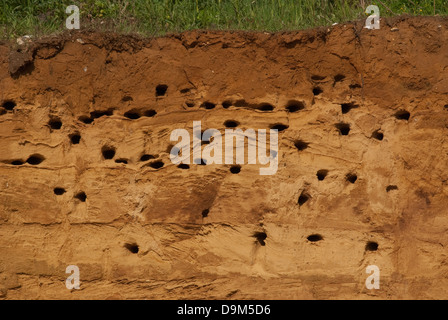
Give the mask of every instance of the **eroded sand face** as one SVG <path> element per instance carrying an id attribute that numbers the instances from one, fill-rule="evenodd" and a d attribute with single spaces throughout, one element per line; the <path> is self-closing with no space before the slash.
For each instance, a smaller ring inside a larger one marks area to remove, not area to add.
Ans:
<path id="1" fill-rule="evenodd" d="M 227 32 L 193 32 L 149 40 L 108 35 L 80 33 L 39 41 L 20 53 L 5 45 L 0 46 L 0 213 L 0 296 L 7 299 L 61 298 L 66 299 L 144 298 L 155 299 L 293 299 L 448 298 L 447 261 L 448 229 L 448 95 L 448 24 L 446 19 L 385 20 L 380 30 L 362 30 L 362 23 L 341 25 L 311 31 L 279 34 Z M 260 176 L 258 164 L 241 164 L 239 170 L 225 164 L 180 166 L 170 162 L 171 131 L 184 128 L 191 132 L 193 121 L 201 121 L 203 128 L 279 129 L 278 171 L 274 175 Z M 366 266 L 377 265 L 382 273 L 379 291 L 365 288 Z M 65 286 L 67 265 L 79 266 L 82 290 L 68 290 Z"/>

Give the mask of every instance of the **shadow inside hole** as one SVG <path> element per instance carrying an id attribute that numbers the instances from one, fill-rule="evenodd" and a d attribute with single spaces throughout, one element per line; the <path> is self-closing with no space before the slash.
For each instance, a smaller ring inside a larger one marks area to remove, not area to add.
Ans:
<path id="1" fill-rule="evenodd" d="M 148 154 L 144 154 L 140 157 L 140 161 L 144 162 L 145 161 L 152 160 L 150 159 L 154 159 L 156 158 L 152 155 Z"/>
<path id="2" fill-rule="evenodd" d="M 366 243 L 365 250 L 368 251 L 377 251 L 378 249 L 378 243 L 376 242 L 370 241 Z"/>
<path id="3" fill-rule="evenodd" d="M 290 100 L 290 102 L 289 100 L 285 109 L 289 112 L 292 113 L 296 112 L 305 108 L 305 106 L 303 102 L 302 101 Z"/>
<path id="4" fill-rule="evenodd" d="M 386 192 L 388 192 L 394 190 L 398 190 L 398 187 L 395 185 L 388 185 L 386 188 Z"/>
<path id="5" fill-rule="evenodd" d="M 338 74 L 334 76 L 334 83 L 336 83 L 341 81 L 345 79 L 345 75 L 339 74 Z"/>
<path id="6" fill-rule="evenodd" d="M 149 164 L 149 165 L 151 168 L 158 169 L 163 167 L 164 165 L 165 164 L 161 161 L 156 161 Z"/>
<path id="7" fill-rule="evenodd" d="M 322 92 L 323 94 L 323 92 L 322 88 L 318 87 L 314 87 L 312 91 L 314 96 L 317 96 L 321 94 Z"/>
<path id="8" fill-rule="evenodd" d="M 102 154 L 104 159 L 113 159 L 115 155 L 116 152 L 114 147 L 107 146 L 103 146 L 102 150 Z"/>
<path id="9" fill-rule="evenodd" d="M 344 114 L 348 113 L 351 109 L 357 108 L 360 106 L 353 103 L 344 103 L 342 104 L 341 105 L 341 110 L 342 114 Z"/>
<path id="10" fill-rule="evenodd" d="M 79 144 L 80 142 L 81 137 L 79 133 L 74 133 L 70 135 L 69 136 L 70 140 L 72 144 Z"/>
<path id="11" fill-rule="evenodd" d="M 266 245 L 265 241 L 267 237 L 267 234 L 264 232 L 255 232 L 252 236 L 256 239 L 261 246 L 265 246 Z"/>
<path id="12" fill-rule="evenodd" d="M 168 87 L 168 86 L 164 84 L 161 84 L 156 87 L 156 96 L 164 96 L 166 94 Z"/>
<path id="13" fill-rule="evenodd" d="M 298 203 L 300 207 L 301 206 L 305 204 L 310 198 L 310 196 L 307 192 L 303 191 L 302 192 L 299 197 L 298 199 Z"/>
<path id="14" fill-rule="evenodd" d="M 187 164 L 184 164 L 182 163 L 177 166 L 177 167 L 181 169 L 185 169 L 183 170 L 188 169 L 191 167 Z"/>
<path id="15" fill-rule="evenodd" d="M 278 130 L 278 132 L 280 132 L 286 130 L 288 127 L 289 129 L 289 126 L 284 124 L 275 124 L 270 127 L 272 129 Z"/>
<path id="16" fill-rule="evenodd" d="M 301 151 L 305 150 L 308 146 L 309 145 L 308 143 L 301 140 L 297 140 L 294 142 L 294 146 L 300 151 Z"/>
<path id="17" fill-rule="evenodd" d="M 311 242 L 315 242 L 323 240 L 323 237 L 321 235 L 317 234 L 313 234 L 309 236 L 308 235 L 307 240 Z"/>
<path id="18" fill-rule="evenodd" d="M 338 132 L 342 135 L 348 135 L 350 131 L 350 125 L 346 123 L 339 123 L 334 126 L 340 131 Z"/>
<path id="19" fill-rule="evenodd" d="M 91 117 L 89 117 L 84 115 L 82 116 L 81 116 L 77 119 L 80 119 L 78 120 L 86 124 L 90 124 L 95 120 Z"/>
<path id="20" fill-rule="evenodd" d="M 318 170 L 316 174 L 316 175 L 319 181 L 320 179 L 320 181 L 324 180 L 328 173 L 328 170 L 322 169 L 323 170 Z"/>
<path id="21" fill-rule="evenodd" d="M 51 129 L 58 130 L 62 127 L 62 123 L 60 119 L 58 118 L 54 118 L 50 119 L 49 123 L 48 123 Z"/>
<path id="22" fill-rule="evenodd" d="M 33 154 L 28 158 L 26 162 L 32 165 L 37 165 L 44 161 L 45 159 L 42 155 L 38 154 Z"/>
<path id="23" fill-rule="evenodd" d="M 126 243 L 124 246 L 127 250 L 134 254 L 137 254 L 139 251 L 139 246 L 135 243 Z"/>
<path id="24" fill-rule="evenodd" d="M 125 159 L 119 158 L 121 159 L 117 159 L 116 158 L 115 163 L 121 163 L 126 164 L 129 162 L 127 161 L 129 160 Z"/>
<path id="25" fill-rule="evenodd" d="M 82 192 L 78 192 L 75 196 L 75 199 L 77 199 L 81 201 L 81 202 L 85 202 L 87 197 L 85 193 L 86 192 L 80 191 Z"/>
<path id="26" fill-rule="evenodd" d="M 257 109 L 261 111 L 270 111 L 274 110 L 274 108 L 271 104 L 267 103 L 262 103 L 264 104 L 259 105 Z"/>
<path id="27" fill-rule="evenodd" d="M 216 106 L 216 104 L 209 102 L 205 102 L 203 103 L 202 103 L 201 107 L 207 109 L 207 110 L 214 109 Z"/>
<path id="28" fill-rule="evenodd" d="M 63 188 L 56 187 L 58 188 L 54 188 L 54 190 L 53 190 L 55 195 L 62 195 L 67 191 Z"/>
<path id="29" fill-rule="evenodd" d="M 124 117 L 125 117 L 132 120 L 138 119 L 140 118 L 140 114 L 135 110 L 132 110 L 128 111 L 124 113 Z"/>
<path id="30" fill-rule="evenodd" d="M 377 140 L 382 141 L 384 137 L 384 134 L 378 130 L 374 131 L 372 134 L 372 138 L 373 138 Z"/>
<path id="31" fill-rule="evenodd" d="M 209 213 L 209 209 L 206 209 L 202 211 L 202 216 L 203 218 L 207 217 Z"/>
<path id="32" fill-rule="evenodd" d="M 156 115 L 158 113 L 155 110 L 152 109 L 144 111 L 144 116 L 147 117 L 152 117 Z"/>
<path id="33" fill-rule="evenodd" d="M 404 110 L 400 110 L 395 113 L 395 117 L 400 120 L 407 120 L 405 121 L 409 120 L 410 116 L 410 113 L 408 111 Z"/>
<path id="34" fill-rule="evenodd" d="M 230 169 L 230 171 L 232 174 L 236 174 L 240 173 L 241 169 L 241 166 L 237 165 L 234 166 L 233 165 Z"/>
<path id="35" fill-rule="evenodd" d="M 222 102 L 222 107 L 225 109 L 227 109 L 232 106 L 232 102 L 230 101 L 226 101 Z"/>
<path id="36" fill-rule="evenodd" d="M 96 110 L 92 112 L 90 112 L 91 118 L 94 119 L 100 118 L 104 116 L 112 116 L 113 114 L 113 110 L 114 109 L 110 108 L 106 110 Z"/>
<path id="37" fill-rule="evenodd" d="M 9 164 L 16 165 L 23 165 L 25 162 L 23 160 L 17 159 L 19 160 L 15 160 L 11 161 L 11 163 Z"/>
<path id="38" fill-rule="evenodd" d="M 224 122 L 224 125 L 229 128 L 233 128 L 238 126 L 239 124 L 240 123 L 234 120 L 228 120 Z"/>
<path id="39" fill-rule="evenodd" d="M 11 100 L 6 100 L 8 101 L 5 101 L 2 105 L 3 108 L 9 111 L 13 110 L 16 106 L 16 103 L 15 102 Z"/>
<path id="40" fill-rule="evenodd" d="M 350 173 L 346 175 L 346 180 L 353 184 L 357 181 L 357 177 L 358 178 L 356 174 Z"/>

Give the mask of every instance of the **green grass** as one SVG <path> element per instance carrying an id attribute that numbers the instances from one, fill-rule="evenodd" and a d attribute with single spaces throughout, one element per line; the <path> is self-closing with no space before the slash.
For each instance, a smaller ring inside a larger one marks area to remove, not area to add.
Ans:
<path id="1" fill-rule="evenodd" d="M 177 32 L 194 29 L 206 29 L 225 30 L 232 29 L 273 31 L 302 29 L 363 18 L 367 17 L 364 11 L 368 4 L 377 4 L 383 17 L 402 14 L 421 15 L 448 15 L 448 0 L 335 0 L 114 0 L 85 0 L 81 1 L 71 0 L 0 0 L 0 38 L 13 38 L 28 34 L 39 36 L 54 33 L 63 32 L 65 28 L 65 19 L 69 16 L 64 12 L 67 5 L 76 4 L 81 9 L 81 29 L 86 29 L 103 31 L 110 30 L 127 33 L 139 33 L 145 35 L 162 35 L 169 32 Z"/>

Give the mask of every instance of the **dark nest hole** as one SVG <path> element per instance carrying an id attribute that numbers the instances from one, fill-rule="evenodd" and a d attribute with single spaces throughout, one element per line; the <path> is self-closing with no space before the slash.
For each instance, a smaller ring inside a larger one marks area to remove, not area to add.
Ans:
<path id="1" fill-rule="evenodd" d="M 357 177 L 358 178 L 356 174 L 350 173 L 346 175 L 346 180 L 353 184 L 357 181 Z"/>
<path id="2" fill-rule="evenodd" d="M 323 169 L 318 171 L 317 171 L 316 175 L 319 181 L 320 179 L 320 181 L 324 180 L 328 173 L 328 170 Z"/>
<path id="3" fill-rule="evenodd" d="M 308 146 L 309 145 L 308 143 L 301 140 L 297 140 L 294 142 L 294 146 L 300 151 L 301 151 L 305 150 Z"/>
<path id="4" fill-rule="evenodd" d="M 125 111 L 124 116 L 127 118 L 132 120 L 139 119 L 141 117 L 139 113 L 135 110 L 131 110 L 126 112 Z"/>
<path id="5" fill-rule="evenodd" d="M 314 81 L 321 81 L 325 79 L 326 77 L 327 76 L 313 75 L 312 74 L 311 79 Z"/>
<path id="6" fill-rule="evenodd" d="M 166 94 L 168 87 L 168 86 L 164 84 L 161 84 L 156 87 L 156 96 L 164 96 Z"/>
<path id="7" fill-rule="evenodd" d="M 96 119 L 105 116 L 112 116 L 113 114 L 113 109 L 109 109 L 107 110 L 96 110 L 90 113 L 92 119 Z"/>
<path id="8" fill-rule="evenodd" d="M 79 144 L 80 142 L 81 137 L 79 133 L 72 133 L 74 134 L 70 134 L 69 137 L 72 144 Z"/>
<path id="9" fill-rule="evenodd" d="M 301 206 L 305 204 L 311 197 L 310 196 L 306 191 L 302 191 L 302 192 L 299 197 L 298 199 L 298 203 L 300 207 Z"/>
<path id="10" fill-rule="evenodd" d="M 123 102 L 133 101 L 133 98 L 130 96 L 124 96 L 122 99 Z"/>
<path id="11" fill-rule="evenodd" d="M 274 108 L 271 104 L 267 103 L 262 103 L 264 104 L 259 105 L 257 109 L 261 111 L 270 111 L 274 110 Z"/>
<path id="12" fill-rule="evenodd" d="M 37 165 L 44 161 L 45 159 L 42 155 L 38 154 L 33 154 L 28 158 L 26 162 L 32 165 Z"/>
<path id="13" fill-rule="evenodd" d="M 139 251 L 139 246 L 135 243 L 126 243 L 124 246 L 127 250 L 134 254 L 137 254 Z"/>
<path id="14" fill-rule="evenodd" d="M 153 117 L 158 113 L 155 110 L 151 109 L 149 110 L 144 111 L 144 116 L 147 117 Z"/>
<path id="15" fill-rule="evenodd" d="M 13 110 L 16 106 L 16 103 L 15 102 L 11 100 L 6 100 L 8 101 L 3 102 L 2 107 L 5 109 L 9 111 Z"/>
<path id="16" fill-rule="evenodd" d="M 145 161 L 152 160 L 150 159 L 154 159 L 156 158 L 152 155 L 148 154 L 144 154 L 140 157 L 140 161 L 144 162 Z"/>
<path id="17" fill-rule="evenodd" d="M 339 74 L 338 74 L 334 76 L 334 80 L 335 84 L 337 82 L 339 82 L 345 79 L 345 75 Z"/>
<path id="18" fill-rule="evenodd" d="M 318 96 L 319 95 L 323 92 L 322 88 L 318 87 L 314 87 L 312 91 L 314 96 Z"/>
<path id="19" fill-rule="evenodd" d="M 341 135 L 348 135 L 350 131 L 350 125 L 346 123 L 339 123 L 335 125 L 335 126 L 339 131 Z"/>
<path id="20" fill-rule="evenodd" d="M 54 187 L 54 191 L 53 189 L 55 195 L 62 195 L 67 191 L 63 188 L 56 187 L 55 189 Z"/>
<path id="21" fill-rule="evenodd" d="M 119 158 L 121 159 L 117 159 L 116 158 L 115 163 L 121 163 L 126 164 L 129 162 L 127 161 L 129 160 L 125 159 Z"/>
<path id="22" fill-rule="evenodd" d="M 115 155 L 116 151 L 114 147 L 108 146 L 103 146 L 102 150 L 102 154 L 104 159 L 113 159 Z"/>
<path id="23" fill-rule="evenodd" d="M 305 106 L 303 102 L 299 101 L 292 100 L 288 102 L 286 106 L 286 110 L 291 113 L 293 113 L 301 110 L 305 108 Z"/>
<path id="24" fill-rule="evenodd" d="M 222 107 L 225 109 L 227 109 L 232 106 L 232 102 L 230 101 L 226 101 L 222 102 Z"/>
<path id="25" fill-rule="evenodd" d="M 193 108 L 195 105 L 195 103 L 191 102 L 186 102 L 187 107 L 189 108 Z"/>
<path id="26" fill-rule="evenodd" d="M 25 162 L 23 160 L 17 159 L 19 160 L 15 160 L 11 161 L 11 163 L 9 164 L 16 165 L 23 165 Z"/>
<path id="27" fill-rule="evenodd" d="M 181 169 L 185 169 L 183 170 L 188 169 L 191 167 L 187 164 L 184 164 L 182 163 L 177 166 L 177 167 Z"/>
<path id="28" fill-rule="evenodd" d="M 205 102 L 203 103 L 202 103 L 201 107 L 207 109 L 207 110 L 214 109 L 216 106 L 217 105 L 211 102 Z"/>
<path id="29" fill-rule="evenodd" d="M 202 216 L 203 218 L 207 217 L 209 213 L 209 209 L 206 209 L 202 211 Z"/>
<path id="30" fill-rule="evenodd" d="M 224 122 L 224 125 L 229 128 L 233 128 L 238 126 L 239 124 L 240 123 L 234 120 L 228 120 Z"/>
<path id="31" fill-rule="evenodd" d="M 344 114 L 348 113 L 351 109 L 358 108 L 359 106 L 353 103 L 345 103 L 341 104 L 341 110 L 342 114 Z"/>
<path id="32" fill-rule="evenodd" d="M 151 168 L 158 169 L 162 168 L 164 165 L 165 164 L 161 161 L 156 161 L 149 164 L 149 165 Z"/>
<path id="33" fill-rule="evenodd" d="M 377 140 L 382 141 L 384 137 L 384 134 L 378 130 L 374 131 L 372 134 L 372 138 L 373 138 Z"/>
<path id="34" fill-rule="evenodd" d="M 230 171 L 232 174 L 236 174 L 240 173 L 241 169 L 241 166 L 237 165 L 234 166 L 233 165 L 230 169 Z"/>
<path id="35" fill-rule="evenodd" d="M 313 242 L 317 242 L 323 240 L 323 237 L 321 235 L 317 234 L 313 234 L 307 237 L 307 239 L 308 241 Z"/>
<path id="36" fill-rule="evenodd" d="M 394 190 L 398 190 L 398 187 L 395 185 L 388 185 L 386 188 L 386 192 L 388 192 Z"/>
<path id="37" fill-rule="evenodd" d="M 365 247 L 365 250 L 368 251 L 377 251 L 378 249 L 378 243 L 373 241 L 368 241 Z"/>
<path id="38" fill-rule="evenodd" d="M 252 235 L 262 247 L 266 245 L 265 241 L 267 237 L 267 234 L 264 232 L 256 232 Z"/>
<path id="39" fill-rule="evenodd" d="M 195 158 L 194 163 L 198 165 L 205 166 L 207 164 L 205 159 L 201 158 L 200 159 L 196 159 Z"/>
<path id="40" fill-rule="evenodd" d="M 284 124 L 275 124 L 273 125 L 269 128 L 278 130 L 278 132 L 280 132 L 286 130 L 288 127 L 289 129 L 289 126 Z"/>
<path id="41" fill-rule="evenodd" d="M 85 202 L 87 197 L 85 193 L 86 192 L 80 191 L 82 192 L 78 192 L 75 196 L 75 198 L 81 201 L 81 202 Z"/>
<path id="42" fill-rule="evenodd" d="M 93 118 L 83 115 L 84 116 L 80 116 L 78 119 L 82 122 L 86 124 L 91 124 L 94 120 Z"/>
<path id="43" fill-rule="evenodd" d="M 53 118 L 49 120 L 49 123 L 48 123 L 51 129 L 58 130 L 62 127 L 62 121 L 58 118 Z"/>
<path id="44" fill-rule="evenodd" d="M 409 120 L 410 116 L 410 113 L 408 111 L 404 110 L 400 110 L 395 113 L 395 117 L 400 120 L 407 120 L 405 121 Z"/>

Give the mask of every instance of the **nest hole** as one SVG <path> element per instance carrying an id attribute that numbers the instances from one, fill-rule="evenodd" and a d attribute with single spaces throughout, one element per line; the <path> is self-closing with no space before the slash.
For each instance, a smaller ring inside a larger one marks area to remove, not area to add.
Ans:
<path id="1" fill-rule="evenodd" d="M 348 135 L 350 131 L 350 125 L 346 123 L 339 123 L 334 126 L 338 129 L 338 130 L 341 135 Z"/>
<path id="2" fill-rule="evenodd" d="M 318 171 L 317 171 L 316 175 L 319 181 L 320 179 L 320 181 L 324 180 L 328 173 L 328 170 L 323 169 Z"/>
<path id="3" fill-rule="evenodd" d="M 265 246 L 266 245 L 265 241 L 267 237 L 267 234 L 264 232 L 256 232 L 252 235 L 261 246 Z"/>
<path id="4" fill-rule="evenodd" d="M 298 203 L 300 207 L 301 206 L 305 204 L 310 198 L 310 196 L 307 192 L 303 191 L 302 192 L 299 197 L 298 199 Z"/>
<path id="5" fill-rule="evenodd" d="M 153 117 L 158 113 L 155 110 L 151 109 L 149 110 L 144 111 L 144 116 L 147 117 Z"/>
<path id="6" fill-rule="evenodd" d="M 382 141 L 384 137 L 384 134 L 378 130 L 374 131 L 372 134 L 372 138 L 373 138 L 377 140 Z"/>
<path id="7" fill-rule="evenodd" d="M 323 94 L 323 92 L 322 88 L 318 87 L 314 87 L 312 91 L 314 96 L 317 96 L 321 94 L 322 92 Z"/>
<path id="8" fill-rule="evenodd" d="M 82 192 L 78 192 L 75 196 L 75 199 L 77 199 L 81 201 L 81 202 L 85 202 L 87 197 L 85 192 L 81 191 Z"/>
<path id="9" fill-rule="evenodd" d="M 341 110 L 342 114 L 346 114 L 347 113 L 351 110 L 355 108 L 358 108 L 359 106 L 353 103 L 344 103 L 342 104 L 341 105 Z"/>
<path id="10" fill-rule="evenodd" d="M 62 127 L 62 121 L 58 118 L 53 118 L 49 120 L 49 123 L 48 123 L 51 129 L 58 130 Z"/>
<path id="11" fill-rule="evenodd" d="M 156 96 L 164 96 L 166 94 L 168 87 L 168 86 L 164 84 L 161 84 L 156 86 Z"/>
<path id="12" fill-rule="evenodd" d="M 230 169 L 230 171 L 232 174 L 236 174 L 240 173 L 241 169 L 241 166 L 237 165 L 234 166 L 233 165 Z"/>
<path id="13" fill-rule="evenodd" d="M 16 106 L 16 103 L 15 102 L 11 100 L 6 100 L 8 101 L 5 101 L 2 105 L 3 108 L 9 111 L 13 110 Z"/>
<path id="14" fill-rule="evenodd" d="M 63 188 L 56 187 L 58 188 L 54 188 L 54 190 L 53 190 L 55 195 L 62 195 L 67 191 Z"/>
<path id="15" fill-rule="evenodd" d="M 410 113 L 408 111 L 404 110 L 400 110 L 395 113 L 395 117 L 400 120 L 407 120 L 405 121 L 409 120 L 410 116 Z"/>
<path id="16" fill-rule="evenodd" d="M 156 161 L 149 164 L 149 165 L 151 168 L 158 169 L 162 168 L 164 165 L 165 164 L 161 161 Z"/>
<path id="17" fill-rule="evenodd" d="M 214 109 L 216 106 L 217 105 L 211 102 L 205 102 L 203 103 L 202 103 L 201 107 L 207 109 L 207 110 Z"/>
<path id="18" fill-rule="evenodd" d="M 386 192 L 388 192 L 394 190 L 398 190 L 398 187 L 395 185 L 388 185 L 386 188 Z"/>
<path id="19" fill-rule="evenodd" d="M 190 167 L 188 164 L 184 164 L 182 163 L 177 166 L 177 167 L 184 170 L 189 169 Z"/>
<path id="20" fill-rule="evenodd" d="M 307 237 L 307 239 L 308 241 L 313 242 L 317 242 L 323 240 L 323 237 L 319 234 L 313 234 Z"/>
<path id="21" fill-rule="evenodd" d="M 305 150 L 308 146 L 309 145 L 308 143 L 301 140 L 297 140 L 294 142 L 294 146 L 300 151 L 301 151 Z"/>
<path id="22" fill-rule="evenodd" d="M 346 175 L 346 180 L 351 183 L 353 184 L 357 181 L 357 177 L 358 178 L 356 174 L 350 173 Z"/>
<path id="23" fill-rule="evenodd" d="M 224 122 L 224 125 L 229 128 L 234 128 L 238 126 L 239 124 L 240 123 L 234 120 L 228 120 Z"/>
<path id="24" fill-rule="evenodd" d="M 115 155 L 116 151 L 114 147 L 107 146 L 103 146 L 102 150 L 102 154 L 104 159 L 113 159 Z"/>
<path id="25" fill-rule="evenodd" d="M 69 136 L 70 140 L 72 144 L 79 144 L 80 142 L 81 137 L 79 133 L 74 133 L 70 135 Z"/>
<path id="26" fill-rule="evenodd" d="M 206 209 L 202 211 L 202 216 L 203 218 L 207 217 L 209 213 L 209 209 Z"/>
<path id="27" fill-rule="evenodd" d="M 125 117 L 132 120 L 139 119 L 141 117 L 139 113 L 138 112 L 134 110 L 129 110 L 131 111 L 128 111 L 124 113 L 124 117 Z"/>
<path id="28" fill-rule="evenodd" d="M 33 154 L 28 158 L 26 162 L 32 165 L 37 165 L 44 161 L 45 159 L 42 155 L 38 154 Z"/>
<path id="29" fill-rule="evenodd" d="M 137 254 L 139 251 L 139 246 L 135 243 L 126 243 L 124 246 L 127 250 L 134 254 Z"/>
<path id="30" fill-rule="evenodd" d="M 271 104 L 267 103 L 262 103 L 264 104 L 259 105 L 257 109 L 261 111 L 273 111 L 274 109 L 274 108 Z"/>
<path id="31" fill-rule="evenodd" d="M 368 241 L 365 247 L 366 252 L 367 251 L 377 251 L 378 249 L 378 243 L 373 241 Z"/>
<path id="32" fill-rule="evenodd" d="M 275 124 L 273 125 L 269 128 L 278 130 L 278 132 L 280 132 L 286 130 L 288 127 L 289 129 L 289 126 L 284 124 Z"/>
<path id="33" fill-rule="evenodd" d="M 301 110 L 305 108 L 305 106 L 303 102 L 294 100 L 292 100 L 288 102 L 286 108 L 285 108 L 288 112 L 293 113 Z"/>

